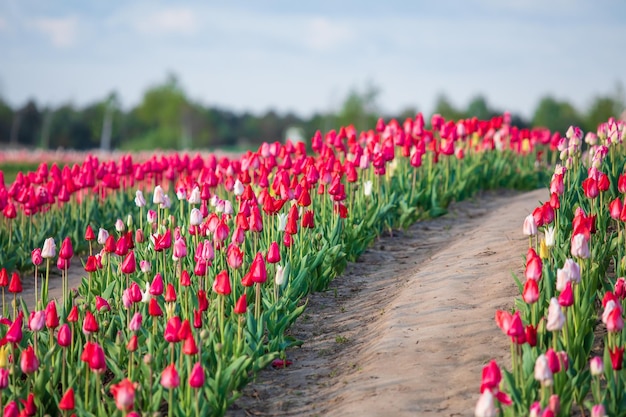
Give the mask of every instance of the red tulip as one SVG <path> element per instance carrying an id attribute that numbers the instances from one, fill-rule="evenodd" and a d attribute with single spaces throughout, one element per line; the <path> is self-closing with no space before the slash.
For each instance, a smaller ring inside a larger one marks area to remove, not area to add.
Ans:
<path id="1" fill-rule="evenodd" d="M 616 281 L 614 288 L 614 293 L 616 297 L 622 299 L 626 298 L 626 279 L 623 277 L 619 277 Z"/>
<path id="2" fill-rule="evenodd" d="M 193 367 L 189 377 L 189 385 L 193 388 L 200 388 L 204 385 L 205 381 L 205 371 L 200 362 L 196 362 Z"/>
<path id="3" fill-rule="evenodd" d="M 263 257 L 259 251 L 255 257 L 250 270 L 251 278 L 254 283 L 262 283 L 266 282 L 267 278 L 267 274 L 265 262 Z"/>
<path id="4" fill-rule="evenodd" d="M 130 250 L 125 257 L 122 262 L 121 267 L 122 272 L 126 274 L 131 274 L 135 272 L 136 270 L 136 261 L 134 253 L 134 251 Z"/>
<path id="5" fill-rule="evenodd" d="M 183 347 L 182 352 L 183 350 L 183 354 L 190 356 L 190 355 L 194 355 L 198 353 L 198 349 L 194 338 L 192 334 L 190 333 L 184 340 Z"/>
<path id="6" fill-rule="evenodd" d="M 136 385 L 131 382 L 127 377 L 119 383 L 111 385 L 110 390 L 114 398 L 117 409 L 122 411 L 126 411 L 131 410 L 134 406 L 135 395 Z"/>
<path id="7" fill-rule="evenodd" d="M 159 252 L 166 249 L 170 248 L 172 243 L 171 234 L 171 232 L 168 228 L 165 233 L 162 235 L 153 235 L 154 239 L 154 243 L 155 251 Z"/>
<path id="8" fill-rule="evenodd" d="M 83 332 L 87 335 L 98 332 L 99 328 L 97 321 L 92 313 L 88 310 L 87 309 L 83 323 Z"/>
<path id="9" fill-rule="evenodd" d="M 499 389 L 499 386 L 502 378 L 500 369 L 495 360 L 493 360 L 483 367 L 482 372 L 482 379 L 480 389 L 481 393 L 485 391 L 486 389 L 492 391 Z"/>
<path id="10" fill-rule="evenodd" d="M 309 192 L 307 188 L 303 188 L 303 189 L 297 201 L 298 206 L 307 207 L 311 205 L 311 198 Z"/>
<path id="11" fill-rule="evenodd" d="M 69 260 L 71 259 L 67 259 L 60 257 L 57 260 L 57 267 L 58 269 L 63 271 L 64 270 L 69 269 L 71 261 Z"/>
<path id="12" fill-rule="evenodd" d="M 151 295 L 156 296 L 162 295 L 162 294 L 164 290 L 164 286 L 162 277 L 160 273 L 157 273 L 153 279 L 153 280 L 150 287 L 150 291 L 149 291 Z"/>
<path id="13" fill-rule="evenodd" d="M 69 237 L 66 237 L 62 242 L 61 247 L 59 251 L 59 257 L 64 259 L 67 260 L 72 258 L 74 254 L 72 243 Z"/>
<path id="14" fill-rule="evenodd" d="M 616 307 L 611 310 L 607 317 L 606 322 L 607 331 L 612 333 L 616 333 L 621 332 L 624 326 L 624 321 L 623 321 L 621 308 L 617 305 Z"/>
<path id="15" fill-rule="evenodd" d="M 613 349 L 609 349 L 609 352 L 613 370 L 621 370 L 623 361 L 624 347 L 614 347 Z"/>
<path id="16" fill-rule="evenodd" d="M 307 228 L 312 229 L 315 227 L 314 220 L 314 215 L 313 211 L 310 210 L 306 210 L 303 214 L 301 221 L 301 227 L 303 228 Z"/>
<path id="17" fill-rule="evenodd" d="M 341 203 L 336 203 L 334 206 L 334 212 L 338 214 L 340 218 L 344 219 L 347 218 L 347 213 L 348 215 L 347 209 L 345 205 Z"/>
<path id="18" fill-rule="evenodd" d="M 106 361 L 103 349 L 98 343 L 92 343 L 91 346 L 89 358 L 88 363 L 90 369 L 97 373 L 103 373 L 106 369 Z M 87 342 L 88 344 L 91 342 Z"/>
<path id="19" fill-rule="evenodd" d="M 103 310 L 106 311 L 110 311 L 111 309 L 110 305 L 107 300 L 99 296 L 95 296 L 96 308 L 97 311 L 99 312 Z"/>
<path id="20" fill-rule="evenodd" d="M 150 316 L 155 317 L 159 317 L 163 315 L 163 314 L 162 310 L 157 301 L 156 298 L 151 298 L 149 302 L 149 306 L 148 311 Z"/>
<path id="21" fill-rule="evenodd" d="M 553 192 L 551 195 L 549 202 L 550 206 L 555 210 L 560 208 L 560 203 L 558 194 L 557 194 Z"/>
<path id="22" fill-rule="evenodd" d="M 247 304 L 246 295 L 242 294 L 237 301 L 234 308 L 233 312 L 236 314 L 245 314 L 247 309 Z"/>
<path id="23" fill-rule="evenodd" d="M 8 203 L 6 207 L 3 210 L 3 214 L 5 218 L 9 219 L 13 219 L 17 217 L 17 212 L 15 207 L 12 203 Z"/>
<path id="24" fill-rule="evenodd" d="M 171 302 L 175 302 L 177 298 L 175 289 L 173 285 L 174 284 L 168 283 L 166 287 L 165 294 L 164 298 L 166 302 L 171 303 Z"/>
<path id="25" fill-rule="evenodd" d="M 28 374 L 34 373 L 39 367 L 39 361 L 34 352 L 33 347 L 29 345 L 26 349 L 22 351 L 20 358 L 20 367 L 23 373 Z"/>
<path id="26" fill-rule="evenodd" d="M 194 328 L 198 329 L 202 328 L 202 311 L 198 309 L 193 309 L 193 324 Z"/>
<path id="27" fill-rule="evenodd" d="M 278 244 L 275 241 L 270 244 L 266 257 L 268 263 L 276 263 L 280 261 L 281 260 L 280 251 Z"/>
<path id="28" fill-rule="evenodd" d="M 572 282 L 568 280 L 565 288 L 560 294 L 558 297 L 558 301 L 561 306 L 564 307 L 568 307 L 574 304 L 574 296 L 572 288 Z"/>
<path id="29" fill-rule="evenodd" d="M 112 253 L 116 252 L 117 247 L 117 243 L 114 236 L 113 235 L 109 235 L 106 240 L 104 246 L 104 251 L 108 253 Z"/>
<path id="30" fill-rule="evenodd" d="M 57 341 L 59 345 L 63 347 L 67 347 L 71 345 L 72 336 L 70 326 L 66 323 L 64 323 L 59 329 L 57 336 Z"/>
<path id="31" fill-rule="evenodd" d="M 92 241 L 96 239 L 96 237 L 94 231 L 91 226 L 92 225 L 87 225 L 85 232 L 84 238 L 88 241 Z"/>
<path id="32" fill-rule="evenodd" d="M 190 323 L 188 319 L 184 319 L 186 320 L 183 320 L 179 330 L 178 335 L 179 340 L 183 340 L 187 338 L 192 332 Z"/>
<path id="33" fill-rule="evenodd" d="M 74 410 L 75 406 L 74 392 L 73 388 L 70 387 L 66 392 L 61 399 L 59 403 L 59 409 L 64 410 Z"/>
<path id="34" fill-rule="evenodd" d="M 203 312 L 208 310 L 209 304 L 206 293 L 204 290 L 198 290 L 197 296 L 198 302 L 198 309 Z"/>
<path id="35" fill-rule="evenodd" d="M 550 348 L 546 351 L 545 355 L 547 359 L 548 363 L 548 365 L 552 373 L 555 374 L 561 371 L 561 366 L 559 357 L 557 353 L 551 348 Z"/>
<path id="36" fill-rule="evenodd" d="M 20 293 L 23 291 L 22 286 L 21 280 L 18 273 L 13 271 L 9 285 L 8 292 L 16 294 L 16 293 Z"/>
<path id="37" fill-rule="evenodd" d="M 97 256 L 90 255 L 88 258 L 84 268 L 86 272 L 90 273 L 94 272 L 98 270 L 98 263 L 96 257 Z"/>
<path id="38" fill-rule="evenodd" d="M 599 192 L 603 192 L 608 190 L 610 186 L 610 182 L 608 177 L 607 175 L 603 173 L 599 173 L 598 179 L 597 180 Z"/>
<path id="39" fill-rule="evenodd" d="M 21 415 L 31 416 L 35 416 L 37 413 L 37 408 L 35 402 L 34 393 L 30 392 L 26 400 L 20 399 L 21 404 L 22 403 L 23 407 Z"/>
<path id="40" fill-rule="evenodd" d="M 518 310 L 512 317 L 509 328 L 506 334 L 511 337 L 515 341 L 520 344 L 520 338 L 525 338 L 525 332 L 522 321 L 520 315 Z"/>
<path id="41" fill-rule="evenodd" d="M 179 375 L 176 369 L 174 364 L 172 363 L 163 370 L 161 377 L 161 384 L 164 388 L 169 389 L 173 389 L 178 387 L 180 383 Z"/>
<path id="42" fill-rule="evenodd" d="M 59 324 L 59 318 L 57 312 L 55 300 L 51 300 L 46 307 L 45 311 L 46 321 L 46 327 L 49 329 L 55 329 Z"/>
<path id="43" fill-rule="evenodd" d="M 137 283 L 133 281 L 129 288 L 129 297 L 131 302 L 133 303 L 137 303 L 141 301 L 143 297 L 142 298 L 142 293 L 141 289 Z"/>
<path id="44" fill-rule="evenodd" d="M 537 329 L 532 325 L 530 324 L 525 327 L 525 332 L 526 342 L 532 347 L 536 346 L 537 342 Z"/>
<path id="45" fill-rule="evenodd" d="M 23 321 L 23 314 L 20 310 L 17 317 L 13 323 L 9 327 L 3 339 L 11 343 L 20 343 L 22 339 L 23 335 L 22 331 Z"/>
<path id="46" fill-rule="evenodd" d="M 10 401 L 5 407 L 3 411 L 3 417 L 19 417 L 19 413 L 20 414 L 18 405 L 16 401 Z"/>
<path id="47" fill-rule="evenodd" d="M 285 232 L 292 235 L 298 233 L 298 225 L 299 215 L 297 205 L 293 205 L 290 210 L 288 214 L 287 221 L 285 228 Z"/>
<path id="48" fill-rule="evenodd" d="M 167 342 L 172 343 L 176 343 L 180 341 L 178 334 L 181 327 L 181 319 L 177 316 L 170 318 L 167 322 L 164 333 L 164 338 Z"/>
<path id="49" fill-rule="evenodd" d="M 622 203 L 619 197 L 617 197 L 609 203 L 609 211 L 611 218 L 616 219 L 614 220 L 619 220 L 620 218 L 623 207 Z"/>
<path id="50" fill-rule="evenodd" d="M 618 179 L 618 191 L 621 193 L 626 193 L 626 174 L 621 174 Z"/>
<path id="51" fill-rule="evenodd" d="M 70 322 L 77 322 L 78 320 L 78 309 L 76 305 L 74 305 L 71 310 L 67 317 L 67 321 Z"/>
<path id="52" fill-rule="evenodd" d="M 9 286 L 9 277 L 6 268 L 2 268 L 0 271 L 0 286 L 2 287 L 6 287 L 8 284 Z"/>
<path id="53" fill-rule="evenodd" d="M 181 272 L 180 281 L 180 285 L 186 287 L 191 285 L 191 282 L 189 274 L 186 269 Z"/>
<path id="54" fill-rule="evenodd" d="M 117 240 L 116 244 L 115 253 L 120 256 L 126 256 L 129 250 L 128 240 L 124 237 L 126 236 L 122 236 Z"/>
<path id="55" fill-rule="evenodd" d="M 584 191 L 585 196 L 590 199 L 594 199 L 598 196 L 599 192 L 598 183 L 595 178 L 587 178 L 582 182 L 582 186 Z"/>
<path id="56" fill-rule="evenodd" d="M 231 288 L 229 276 L 227 270 L 224 270 L 217 274 L 213 283 L 213 291 L 221 295 L 229 295 L 231 292 Z"/>
<path id="57" fill-rule="evenodd" d="M 131 352 L 135 352 L 137 350 L 138 346 L 138 339 L 136 334 L 133 334 L 126 345 L 126 347 L 127 351 Z"/>
<path id="58" fill-rule="evenodd" d="M 197 276 L 203 276 L 206 274 L 207 266 L 207 262 L 203 259 L 198 259 L 196 262 L 194 269 L 194 274 Z"/>

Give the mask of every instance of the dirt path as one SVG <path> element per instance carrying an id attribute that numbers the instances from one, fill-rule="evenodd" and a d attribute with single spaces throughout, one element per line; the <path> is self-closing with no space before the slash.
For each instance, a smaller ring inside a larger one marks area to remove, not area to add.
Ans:
<path id="1" fill-rule="evenodd" d="M 478 393 L 482 366 L 492 358 L 508 367 L 508 340 L 494 324 L 494 310 L 511 307 L 517 292 L 511 273 L 522 274 L 526 240 L 521 233 L 522 220 L 548 195 L 545 189 L 525 194 L 485 194 L 471 201 L 453 205 L 449 214 L 441 218 L 417 224 L 404 233 L 380 240 L 331 284 L 328 291 L 311 295 L 307 310 L 291 330 L 294 336 L 304 341 L 303 347 L 290 350 L 287 356 L 294 364 L 286 369 L 265 369 L 245 391 L 228 416 L 472 416 Z"/>

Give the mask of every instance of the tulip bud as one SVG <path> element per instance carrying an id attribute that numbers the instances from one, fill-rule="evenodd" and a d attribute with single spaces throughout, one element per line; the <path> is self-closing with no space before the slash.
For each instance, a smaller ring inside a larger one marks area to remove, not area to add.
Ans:
<path id="1" fill-rule="evenodd" d="M 31 260 L 33 264 L 34 265 L 38 266 L 42 264 L 43 260 L 42 254 L 42 250 L 39 248 L 35 248 L 31 253 Z"/>
<path id="2" fill-rule="evenodd" d="M 98 234 L 97 242 L 101 245 L 104 245 L 109 237 L 109 234 L 107 230 L 100 228 Z"/>
<path id="3" fill-rule="evenodd" d="M 137 190 L 136 192 L 135 203 L 137 207 L 143 207 L 146 205 L 146 201 L 141 190 Z"/>
<path id="4" fill-rule="evenodd" d="M 46 259 L 54 258 L 56 255 L 56 246 L 55 242 L 53 238 L 47 238 L 44 243 L 43 247 L 42 248 L 41 256 Z"/>
<path id="5" fill-rule="evenodd" d="M 39 367 L 39 361 L 37 357 L 34 352 L 33 347 L 29 345 L 26 349 L 22 351 L 20 358 L 20 367 L 23 373 L 28 374 L 34 373 Z"/>
<path id="6" fill-rule="evenodd" d="M 124 222 L 120 219 L 118 218 L 115 223 L 115 227 L 116 231 L 120 233 L 125 231 L 125 227 Z"/>
<path id="7" fill-rule="evenodd" d="M 161 384 L 164 388 L 169 389 L 173 389 L 178 387 L 180 383 L 179 375 L 176 369 L 174 364 L 171 364 L 165 368 L 162 373 L 161 378 Z"/>

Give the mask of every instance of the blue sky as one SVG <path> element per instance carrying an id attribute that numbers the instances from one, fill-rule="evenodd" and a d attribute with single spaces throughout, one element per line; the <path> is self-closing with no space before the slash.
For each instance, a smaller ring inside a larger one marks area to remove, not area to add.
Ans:
<path id="1" fill-rule="evenodd" d="M 313 112 L 338 109 L 350 88 L 363 88 L 369 81 L 380 88 L 380 111 L 388 115 L 410 106 L 430 113 L 438 93 L 445 93 L 455 105 L 465 106 L 472 97 L 482 92 L 492 106 L 530 116 L 540 97 L 548 93 L 585 109 L 596 94 L 612 94 L 618 81 L 626 86 L 626 2 L 618 0 L 593 1 L 565 0 L 374 1 L 370 0 L 272 1 L 85 1 L 5 0 L 0 3 L 0 95 L 12 105 L 21 105 L 31 96 L 43 105 L 72 102 L 80 106 L 99 100 L 115 89 L 126 109 L 138 103 L 147 87 L 164 81 L 168 72 L 175 72 L 189 97 L 206 105 L 216 105 L 238 111 L 263 112 L 271 108 L 280 112 L 292 111 L 305 117 Z"/>

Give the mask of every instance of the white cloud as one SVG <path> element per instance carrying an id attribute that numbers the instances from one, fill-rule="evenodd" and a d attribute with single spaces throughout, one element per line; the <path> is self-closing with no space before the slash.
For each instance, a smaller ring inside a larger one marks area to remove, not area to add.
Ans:
<path id="1" fill-rule="evenodd" d="M 336 48 L 350 42 L 356 37 L 354 31 L 346 25 L 340 25 L 339 22 L 334 22 L 328 19 L 320 17 L 316 17 L 309 21 L 306 28 L 305 39 L 306 44 L 312 49 L 320 51 L 324 51 Z"/>
<path id="2" fill-rule="evenodd" d="M 55 46 L 61 48 L 65 48 L 73 46 L 76 42 L 78 37 L 78 19 L 74 16 L 68 16 L 70 17 L 58 18 L 43 17 L 30 20 L 30 25 L 43 34 L 50 37 L 50 42 Z"/>
<path id="3" fill-rule="evenodd" d="M 142 33 L 149 34 L 166 34 L 191 35 L 195 33 L 198 28 L 199 23 L 193 10 L 186 8 L 172 8 L 160 10 L 143 15 L 135 15 L 132 24 L 136 30 Z"/>

